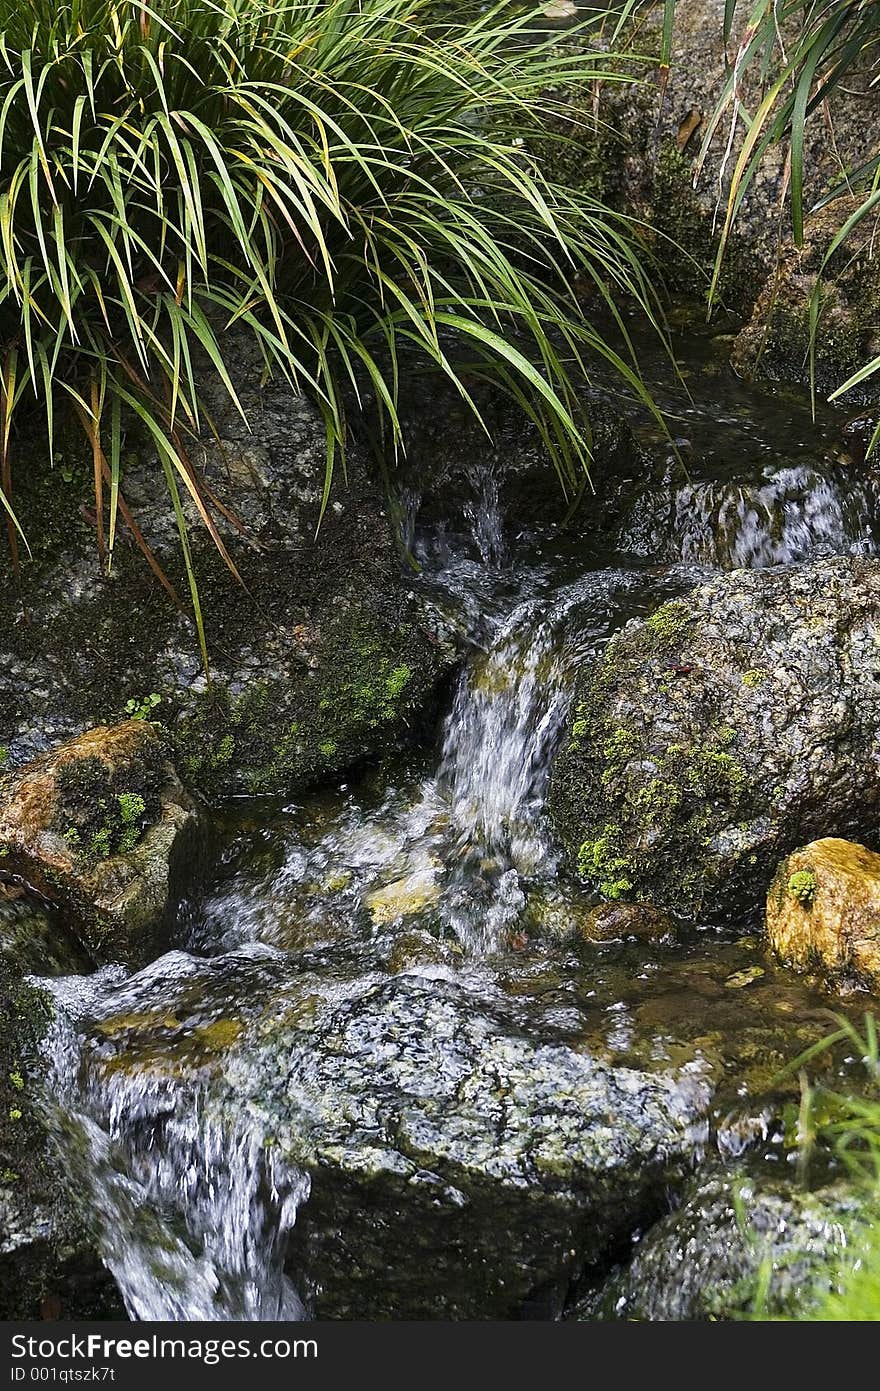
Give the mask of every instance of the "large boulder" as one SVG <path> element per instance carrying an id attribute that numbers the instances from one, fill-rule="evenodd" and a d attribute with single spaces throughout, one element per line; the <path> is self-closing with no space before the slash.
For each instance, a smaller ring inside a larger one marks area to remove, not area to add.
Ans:
<path id="1" fill-rule="evenodd" d="M 697 1180 L 680 1209 L 659 1223 L 640 1242 L 630 1263 L 580 1306 L 578 1317 L 646 1321 L 684 1321 L 746 1318 L 750 1315 L 799 1319 L 815 1315 L 824 1298 L 835 1291 L 842 1275 L 853 1268 L 878 1216 L 877 1205 L 841 1183 L 811 1193 L 788 1182 L 741 1174 Z"/>
<path id="2" fill-rule="evenodd" d="M 175 876 L 183 857 L 193 849 L 197 824 L 195 809 L 169 762 L 167 742 L 158 729 L 144 720 L 130 720 L 116 726 L 93 728 L 18 769 L 0 776 L 0 876 L 21 879 L 66 913 L 92 960 L 142 961 L 150 957 L 152 932 L 162 924 L 173 898 Z"/>
<path id="3" fill-rule="evenodd" d="M 231 1169 L 211 1190 L 229 1194 L 226 1230 L 206 1240 L 222 1288 L 245 1231 L 260 1234 L 268 1221 L 252 1204 L 269 1200 L 268 1187 L 250 1183 L 255 1160 L 236 1172 L 236 1156 L 261 1155 L 270 1163 L 276 1204 L 293 1190 L 301 1202 L 289 1241 L 285 1269 L 318 1318 L 509 1318 L 528 1312 L 558 1313 L 577 1274 L 658 1209 L 662 1193 L 687 1171 L 704 1137 L 708 1090 L 697 1076 L 649 1073 L 603 1064 L 563 1042 L 529 1037 L 498 996 L 475 994 L 442 970 L 393 976 L 353 975 L 345 951 L 297 956 L 250 952 L 207 961 L 171 954 L 103 999 L 83 1038 L 80 1105 L 110 1139 L 97 1144 L 130 1174 L 117 1188 L 131 1194 L 131 1176 L 146 1189 L 138 1212 L 173 1213 L 183 1191 L 175 1175 L 204 1169 L 198 1146 L 210 1144 L 214 1163 Z M 128 1289 L 129 1308 L 155 1310 L 171 1295 L 149 1288 L 149 1275 Z M 110 1211 L 103 1242 L 112 1268 L 118 1238 Z M 148 1251 L 126 1263 L 129 1281 L 152 1266 Z M 203 1221 L 195 1194 L 175 1220 Z M 205 1230 L 218 1226 L 215 1196 Z"/>
<path id="4" fill-rule="evenodd" d="M 835 977 L 854 976 L 876 988 L 880 987 L 880 855 L 850 841 L 828 837 L 796 850 L 781 863 L 768 892 L 766 925 L 770 944 L 783 961 L 804 968 L 820 968 Z"/>
<path id="5" fill-rule="evenodd" d="M 579 672 L 567 740 L 556 759 L 550 789 L 550 811 L 573 864 L 603 897 L 644 900 L 691 911 L 722 913 L 753 900 L 784 854 L 820 833 L 874 835 L 880 795 L 880 564 L 871 560 L 835 558 L 795 567 L 728 573 L 661 607 L 646 620 L 632 621 L 610 641 L 601 659 Z"/>
<path id="6" fill-rule="evenodd" d="M 261 361 L 244 343 L 236 358 L 236 378 L 252 430 L 219 394 L 208 402 L 218 435 L 192 447 L 192 462 L 213 497 L 214 521 L 245 582 L 239 585 L 220 557 L 186 495 L 192 550 L 207 635 L 212 679 L 205 678 L 188 602 L 175 607 L 121 519 L 111 575 L 103 575 L 95 547 L 91 456 L 75 438 L 62 439 L 51 468 L 36 445 L 14 442 L 15 505 L 33 552 L 16 577 L 6 547 L 0 547 L 0 746 L 15 764 L 88 727 L 134 713 L 162 720 L 175 735 L 178 767 L 188 784 L 208 794 L 286 792 L 344 769 L 420 731 L 439 681 L 454 659 L 448 627 L 417 593 L 401 558 L 380 487 L 370 478 L 363 455 L 353 447 L 346 477 L 340 468 L 319 530 L 326 458 L 323 423 L 316 409 L 280 382 L 261 388 Z M 136 523 L 178 596 L 189 595 L 173 511 L 155 454 L 132 430 L 124 445 L 121 487 Z"/>

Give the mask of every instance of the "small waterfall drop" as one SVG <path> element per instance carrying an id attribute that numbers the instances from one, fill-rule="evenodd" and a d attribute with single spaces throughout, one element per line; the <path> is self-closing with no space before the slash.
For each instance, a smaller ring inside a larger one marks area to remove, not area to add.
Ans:
<path id="1" fill-rule="evenodd" d="M 874 538 L 877 503 L 875 485 L 865 480 L 843 477 L 810 464 L 772 466 L 755 483 L 715 481 L 673 482 L 645 489 L 632 506 L 619 534 L 620 548 L 638 555 L 663 556 L 696 564 L 730 568 L 760 568 L 834 554 L 875 555 L 876 549 Z"/>
<path id="2" fill-rule="evenodd" d="M 123 1069 L 80 1054 L 76 1015 L 106 1017 L 109 1031 L 145 1016 L 126 1016 L 126 996 L 132 987 L 117 983 L 112 970 L 87 979 L 90 989 L 84 994 L 78 978 L 61 979 L 52 987 L 59 1007 L 47 1051 L 54 1061 L 56 1095 L 48 1105 L 48 1122 L 70 1166 L 71 1185 L 86 1198 L 94 1234 L 102 1258 L 115 1277 L 130 1317 L 143 1320 L 299 1320 L 305 1309 L 283 1268 L 287 1237 L 310 1187 L 308 1176 L 280 1164 L 256 1115 L 236 1113 L 212 1095 L 209 1078 L 196 1087 L 152 1076 L 148 1056 Z M 185 975 L 193 959 L 179 952 L 160 959 L 162 974 Z M 141 989 L 152 968 L 137 976 Z"/>

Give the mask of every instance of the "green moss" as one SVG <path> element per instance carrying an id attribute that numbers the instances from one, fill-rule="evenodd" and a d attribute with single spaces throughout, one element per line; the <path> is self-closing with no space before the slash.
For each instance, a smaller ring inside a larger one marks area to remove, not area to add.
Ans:
<path id="1" fill-rule="evenodd" d="M 739 801 L 748 784 L 747 774 L 738 762 L 730 755 L 723 751 L 709 749 L 695 753 L 691 765 L 701 791 L 708 796 L 721 798 L 733 805 Z"/>
<path id="2" fill-rule="evenodd" d="M 255 795 L 285 792 L 326 775 L 329 770 L 349 765 L 376 747 L 376 730 L 403 723 L 413 703 L 422 697 L 414 665 L 400 658 L 419 639 L 407 624 L 389 627 L 341 614 L 325 632 L 320 664 L 298 683 L 257 680 L 235 696 L 218 681 L 198 697 L 179 722 L 176 735 L 179 766 L 189 782 L 210 796 L 236 779 L 243 790 Z"/>
<path id="3" fill-rule="evenodd" d="M 154 745 L 145 743 L 136 760 L 129 765 L 112 768 L 100 758 L 93 756 L 71 759 L 59 767 L 56 774 L 56 806 L 53 824 L 74 856 L 84 865 L 118 854 L 129 853 L 139 842 L 144 826 L 158 814 L 160 788 L 166 776 L 164 765 L 167 752 L 164 741 L 157 739 Z"/>
<path id="4" fill-rule="evenodd" d="M 682 637 L 684 630 L 693 617 L 686 606 L 682 601 L 674 600 L 663 605 L 645 620 L 645 630 L 659 645 L 668 646 Z"/>
<path id="5" fill-rule="evenodd" d="M 606 823 L 597 835 L 584 841 L 578 851 L 578 871 L 587 882 L 606 898 L 616 900 L 623 897 L 634 888 L 631 876 L 632 867 L 630 859 L 620 851 L 621 832 L 618 826 Z"/>
<path id="6" fill-rule="evenodd" d="M 0 769 L 7 763 L 9 756 L 9 751 L 7 747 L 0 745 Z"/>
<path id="7" fill-rule="evenodd" d="M 602 746 L 602 754 L 605 759 L 605 770 L 602 774 L 602 782 L 609 783 L 620 776 L 627 764 L 638 752 L 639 742 L 631 731 L 620 726 L 616 728 Z"/>
<path id="8" fill-rule="evenodd" d="M 610 693 L 603 682 L 593 682 L 576 709 L 577 717 L 593 736 L 582 745 L 574 739 L 560 757 L 551 794 L 556 820 L 576 859 L 578 871 L 607 898 L 627 896 L 650 900 L 661 895 L 666 902 L 684 905 L 705 891 L 704 879 L 715 852 L 711 847 L 719 823 L 718 806 L 723 803 L 742 818 L 743 844 L 747 845 L 750 823 L 748 815 L 749 776 L 730 750 L 738 738 L 735 728 L 721 723 L 708 747 L 678 739 L 658 750 L 650 731 L 639 732 L 601 714 Z M 673 603 L 660 610 L 651 642 L 668 641 L 690 621 L 687 607 Z M 621 682 L 630 680 L 630 662 L 643 672 L 645 653 L 638 649 L 626 657 L 627 667 L 618 673 Z"/>
<path id="9" fill-rule="evenodd" d="M 396 701 L 402 694 L 412 677 L 412 672 L 409 666 L 404 663 L 394 668 L 386 679 L 385 686 L 386 697 L 390 701 Z"/>
<path id="10" fill-rule="evenodd" d="M 817 891 L 817 881 L 815 873 L 811 870 L 800 870 L 793 873 L 789 878 L 787 884 L 787 893 L 806 908 L 811 907 Z"/>

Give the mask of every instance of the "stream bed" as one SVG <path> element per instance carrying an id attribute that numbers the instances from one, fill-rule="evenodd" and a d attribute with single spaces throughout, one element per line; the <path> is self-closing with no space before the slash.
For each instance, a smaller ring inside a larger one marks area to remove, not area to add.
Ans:
<path id="1" fill-rule="evenodd" d="M 597 525 L 546 526 L 540 517 L 505 517 L 493 474 L 474 466 L 472 492 L 454 517 L 424 520 L 417 491 L 407 498 L 411 542 L 423 584 L 456 621 L 466 659 L 449 693 L 434 748 L 403 755 L 393 748 L 378 767 L 289 802 L 234 802 L 216 819 L 214 853 L 179 907 L 171 951 L 135 975 L 112 965 L 92 976 L 57 975 L 49 982 L 60 1008 L 51 1039 L 54 1129 L 72 1185 L 85 1197 L 101 1254 L 136 1319 L 565 1317 L 670 1209 L 695 1171 L 795 1177 L 798 1076 L 781 1070 L 831 1030 L 830 1009 L 862 1015 L 867 996 L 841 998 L 774 962 L 763 948 L 757 884 L 754 916 L 719 927 L 663 918 L 604 941 L 590 938 L 596 902 L 564 869 L 544 807 L 550 771 L 568 713 L 574 676 L 619 627 L 722 568 L 796 563 L 815 554 L 874 554 L 875 489 L 833 416 L 813 426 L 806 401 L 751 393 L 724 365 L 723 346 L 699 338 L 683 351 L 683 373 L 695 400 L 671 387 L 664 399 L 683 466 L 646 425 L 636 427 L 645 453 L 596 500 Z M 859 1060 L 832 1052 L 815 1064 L 855 1087 Z"/>

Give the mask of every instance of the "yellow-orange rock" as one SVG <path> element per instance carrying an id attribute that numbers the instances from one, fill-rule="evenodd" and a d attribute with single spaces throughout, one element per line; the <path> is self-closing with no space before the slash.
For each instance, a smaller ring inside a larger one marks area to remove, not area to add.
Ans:
<path id="1" fill-rule="evenodd" d="M 196 827 L 195 810 L 168 760 L 166 745 L 158 729 L 144 721 L 130 720 L 118 725 L 95 727 L 24 766 L 0 776 L 0 874 L 3 878 L 18 877 L 62 909 L 93 959 L 137 962 L 149 956 L 148 933 L 161 921 L 168 907 L 173 869 L 183 847 L 182 833 Z"/>
<path id="2" fill-rule="evenodd" d="M 780 864 L 769 890 L 767 902 L 767 930 L 771 946 L 783 961 L 804 968 L 820 969 L 835 976 L 853 975 L 876 988 L 880 988 L 880 855 L 859 844 L 836 838 L 822 838 L 796 851 Z"/>

